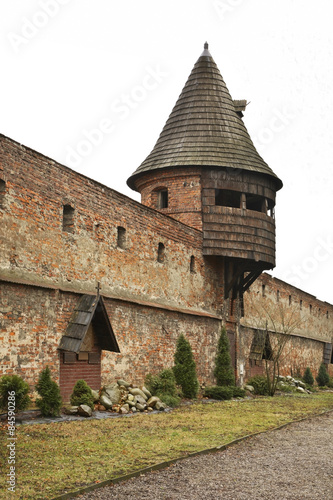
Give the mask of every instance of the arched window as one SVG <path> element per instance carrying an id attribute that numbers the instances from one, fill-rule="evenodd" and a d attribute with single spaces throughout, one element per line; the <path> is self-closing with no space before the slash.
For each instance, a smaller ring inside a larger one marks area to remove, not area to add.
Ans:
<path id="1" fill-rule="evenodd" d="M 163 243 L 159 243 L 158 248 L 158 253 L 157 260 L 159 263 L 163 263 L 165 259 L 165 247 Z"/>

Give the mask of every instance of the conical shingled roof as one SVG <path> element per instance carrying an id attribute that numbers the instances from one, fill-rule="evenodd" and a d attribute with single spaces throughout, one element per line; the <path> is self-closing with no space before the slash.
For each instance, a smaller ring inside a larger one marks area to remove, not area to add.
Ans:
<path id="1" fill-rule="evenodd" d="M 135 179 L 149 171 L 173 167 L 195 166 L 240 169 L 266 174 L 274 178 L 278 190 L 283 184 L 257 152 L 242 120 L 235 110 L 235 105 L 226 86 L 218 68 L 209 51 L 207 42 L 205 48 L 195 65 L 157 141 L 153 150 L 128 180 L 128 185 L 135 190 Z"/>

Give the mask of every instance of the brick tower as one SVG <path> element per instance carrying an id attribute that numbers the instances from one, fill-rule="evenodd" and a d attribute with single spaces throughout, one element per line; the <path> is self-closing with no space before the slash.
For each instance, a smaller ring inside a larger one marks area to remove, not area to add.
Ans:
<path id="1" fill-rule="evenodd" d="M 207 258 L 213 258 L 224 267 L 224 297 L 233 299 L 237 297 L 242 298 L 243 293 L 264 270 L 275 267 L 275 223 L 274 212 L 276 192 L 283 184 L 257 152 L 241 118 L 248 102 L 233 100 L 209 51 L 207 42 L 203 52 L 196 63 L 152 151 L 127 181 L 129 187 L 141 193 L 141 202 L 203 232 L 203 255 Z"/>

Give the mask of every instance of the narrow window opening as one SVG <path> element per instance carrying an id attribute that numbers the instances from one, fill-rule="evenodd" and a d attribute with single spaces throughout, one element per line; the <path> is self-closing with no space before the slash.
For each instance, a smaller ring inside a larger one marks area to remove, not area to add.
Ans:
<path id="1" fill-rule="evenodd" d="M 326 319 L 329 319 L 329 313 L 327 309 L 326 314 Z"/>
<path id="2" fill-rule="evenodd" d="M 303 304 L 302 300 L 300 300 L 300 310 L 302 310 Z"/>
<path id="3" fill-rule="evenodd" d="M 291 305 L 292 301 L 292 297 L 293 296 L 289 295 L 289 307 Z"/>
<path id="4" fill-rule="evenodd" d="M 310 303 L 309 308 L 310 314 L 312 314 L 312 306 Z"/>
<path id="5" fill-rule="evenodd" d="M 275 208 L 273 205 L 273 207 L 269 209 L 269 211 L 268 215 L 274 219 L 275 219 Z"/>
<path id="6" fill-rule="evenodd" d="M 274 201 L 270 199 L 266 199 L 267 207 L 267 212 L 266 210 L 267 215 L 268 215 L 273 218 L 275 217 L 275 210 Z"/>
<path id="7" fill-rule="evenodd" d="M 215 189 L 215 205 L 236 208 L 240 208 L 241 206 L 241 193 L 236 191 L 217 189 Z"/>
<path id="8" fill-rule="evenodd" d="M 162 209 L 167 208 L 168 208 L 168 190 L 162 190 L 158 192 L 158 208 Z"/>
<path id="9" fill-rule="evenodd" d="M 262 202 L 262 209 L 261 211 L 267 215 L 268 213 L 268 202 L 267 198 L 264 198 Z"/>
<path id="10" fill-rule="evenodd" d="M 190 271 L 191 273 L 195 273 L 195 257 L 193 256 L 191 256 L 190 263 Z"/>
<path id="11" fill-rule="evenodd" d="M 235 308 L 235 301 L 232 297 L 230 300 L 230 317 L 233 317 L 234 316 Z"/>
<path id="12" fill-rule="evenodd" d="M 6 184 L 4 180 L 0 179 L 0 208 L 3 208 L 4 206 L 5 197 L 6 189 Z"/>
<path id="13" fill-rule="evenodd" d="M 264 212 L 265 206 L 265 200 L 263 197 L 256 195 L 251 194 L 247 194 L 246 197 L 246 206 L 248 210 L 250 210 L 260 212 Z"/>
<path id="14" fill-rule="evenodd" d="M 278 289 L 277 291 L 277 302 L 279 302 L 280 298 L 280 293 Z"/>
<path id="15" fill-rule="evenodd" d="M 262 286 L 262 297 L 265 297 L 266 296 L 265 292 L 266 292 L 264 283 Z"/>
<path id="16" fill-rule="evenodd" d="M 72 206 L 67 204 L 63 206 L 63 223 L 62 227 L 64 232 L 73 233 L 74 233 L 74 218 L 75 210 Z"/>
<path id="17" fill-rule="evenodd" d="M 262 359 L 269 360 L 271 360 L 273 355 L 273 353 L 269 337 L 269 334 L 267 334 L 265 339 L 265 343 L 263 352 Z"/>
<path id="18" fill-rule="evenodd" d="M 117 246 L 121 249 L 125 249 L 126 247 L 126 230 L 124 227 L 118 226 L 117 231 Z"/>
<path id="19" fill-rule="evenodd" d="M 165 247 L 163 243 L 159 243 L 158 248 L 158 253 L 157 260 L 159 263 L 163 263 L 165 259 Z"/>

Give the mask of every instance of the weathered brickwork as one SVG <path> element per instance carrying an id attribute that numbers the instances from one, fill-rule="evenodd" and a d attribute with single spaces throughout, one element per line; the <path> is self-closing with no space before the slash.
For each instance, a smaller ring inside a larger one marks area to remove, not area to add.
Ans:
<path id="1" fill-rule="evenodd" d="M 323 360 L 323 343 L 315 340 L 295 336 L 291 335 L 288 339 L 280 359 L 279 367 L 281 375 L 295 375 L 299 373 L 304 374 L 306 368 L 310 367 L 314 376 L 317 375 L 319 367 Z M 250 354 L 250 349 L 253 337 L 255 333 L 255 329 L 247 328 L 242 329 L 242 333 L 244 345 L 245 371 L 245 380 L 253 376 L 265 374 L 265 360 L 254 360 L 249 358 Z"/>
<path id="2" fill-rule="evenodd" d="M 177 338 L 182 333 L 187 337 L 191 345 L 196 362 L 199 382 L 213 383 L 213 369 L 217 343 L 222 323 L 218 319 L 150 308 L 109 300 L 106 304 L 119 345 L 122 354 L 104 352 L 102 362 L 102 374 L 108 380 L 114 380 L 114 377 L 125 377 L 143 382 L 148 372 L 155 373 L 165 368 L 173 366 L 173 361 Z"/>
<path id="3" fill-rule="evenodd" d="M 55 379 L 59 383 L 59 352 L 57 348 L 61 338 L 67 327 L 70 317 L 77 302 L 77 295 L 70 293 L 63 294 L 57 290 L 51 290 L 44 288 L 17 284 L 0 281 L 0 374 L 17 374 L 23 377 L 32 386 L 37 382 L 39 372 L 48 364 Z"/>
<path id="4" fill-rule="evenodd" d="M 201 169 L 189 167 L 185 169 L 180 168 L 175 171 L 174 169 L 165 169 L 161 177 L 161 172 L 152 172 L 145 175 L 136 181 L 137 188 L 141 195 L 141 202 L 145 205 L 157 209 L 173 218 L 199 230 L 202 230 L 202 214 L 201 191 Z M 158 192 L 163 189 L 167 190 L 168 194 L 168 206 L 165 208 L 159 208 Z"/>
<path id="5" fill-rule="evenodd" d="M 289 338 L 281 358 L 281 370 L 283 375 L 294 374 L 298 372 L 303 373 L 308 365 L 316 375 L 323 359 L 324 343 L 332 343 L 333 335 L 333 305 L 319 300 L 313 296 L 263 272 L 244 297 L 246 315 L 240 322 L 245 327 L 240 329 L 243 337 L 245 368 L 247 377 L 264 372 L 264 361 L 249 360 L 250 349 L 255 329 L 260 328 L 265 328 L 265 323 L 268 316 L 265 311 L 272 316 L 276 326 L 276 331 L 281 332 L 286 331 Z M 286 324 L 295 325 L 284 330 L 281 324 L 283 319 Z M 333 374 L 333 366 L 331 362 L 327 366 L 329 373 Z"/>
<path id="6" fill-rule="evenodd" d="M 38 284 L 46 284 L 93 293 L 97 282 L 101 282 L 103 293 L 125 298 L 138 297 L 193 309 L 216 311 L 220 308 L 220 290 L 215 288 L 210 266 L 205 266 L 201 251 L 202 243 L 202 233 L 148 208 L 43 156 L 0 135 L 0 163 L 3 169 L 2 177 L 6 184 L 6 200 L 0 214 L 3 240 L 7 243 L 2 248 L 0 259 L 1 276 L 13 280 L 24 280 Z M 74 207 L 74 223 L 73 234 L 62 230 L 63 207 L 66 203 Z M 117 229 L 120 225 L 126 230 L 125 249 L 117 247 Z M 157 262 L 158 243 L 165 245 L 165 259 L 163 263 Z M 190 273 L 190 263 L 192 255 L 195 259 L 195 273 Z"/>
<path id="7" fill-rule="evenodd" d="M 323 342 L 330 342 L 333 336 L 333 305 L 319 300 L 315 297 L 281 280 L 271 277 L 268 273 L 263 273 L 250 288 L 249 292 L 245 294 L 244 298 L 246 313 L 245 323 L 249 321 L 253 324 L 256 320 L 261 309 L 257 306 L 261 304 L 271 311 L 281 305 L 297 320 L 297 325 L 293 333 L 299 335 L 309 338 L 316 339 Z"/>
<path id="8" fill-rule="evenodd" d="M 77 294 L 33 286 L 0 282 L 1 341 L 0 358 L 0 374 L 17 374 L 23 377 L 33 388 L 37 381 L 40 371 L 48 365 L 54 378 L 61 386 L 63 400 L 68 400 L 77 379 L 84 378 L 91 387 L 99 388 L 101 384 L 125 377 L 142 383 L 148 372 L 155 373 L 163 368 L 172 366 L 177 338 L 181 332 L 186 335 L 192 346 L 197 365 L 199 381 L 207 383 L 213 383 L 212 370 L 221 323 L 218 317 L 198 316 L 104 298 L 110 320 L 120 348 L 121 353 L 102 352 L 102 363 L 91 364 L 87 361 L 78 361 L 73 364 L 63 364 L 63 355 L 57 348 L 65 332 L 71 315 L 81 296 Z M 95 352 L 100 352 L 95 345 L 91 350 Z"/>
<path id="9" fill-rule="evenodd" d="M 323 357 L 324 345 L 331 343 L 333 335 L 333 306 L 266 274 L 262 275 L 244 295 L 245 317 L 240 319 L 241 306 L 237 300 L 225 299 L 225 274 L 227 262 L 222 255 L 203 256 L 200 168 L 179 169 L 176 176 L 165 170 L 165 179 L 151 172 L 137 180 L 143 205 L 0 135 L 0 246 L 0 374 L 17 373 L 34 386 L 42 369 L 49 365 L 54 378 L 60 385 L 64 400 L 68 400 L 77 379 L 83 378 L 94 388 L 118 378 L 127 378 L 138 383 L 143 382 L 148 372 L 155 373 L 172 365 L 177 339 L 180 333 L 185 334 L 191 343 L 196 362 L 199 382 L 214 385 L 213 369 L 217 343 L 222 323 L 226 325 L 231 345 L 231 351 L 238 381 L 263 371 L 263 361 L 254 363 L 248 359 L 254 332 L 262 319 L 257 311 L 262 302 L 273 309 L 282 304 L 291 311 L 295 309 L 301 320 L 291 336 L 281 364 L 282 373 L 289 374 L 309 366 L 315 374 Z M 72 362 L 64 361 L 64 353 L 57 350 L 74 310 L 83 294 L 95 295 L 98 281 L 120 353 L 102 350 L 96 343 L 82 346 L 80 353 L 87 352 L 99 355 L 93 360 L 77 358 Z M 167 208 L 158 207 L 158 191 L 168 188 Z M 158 259 L 158 246 L 164 250 Z M 333 375 L 333 365 L 329 362 L 328 367 Z"/>
<path id="10" fill-rule="evenodd" d="M 60 361 L 59 378 L 59 382 L 61 390 L 61 395 L 64 401 L 69 401 L 76 381 L 82 379 L 94 390 L 99 390 L 103 383 L 103 380 L 101 374 L 101 370 L 100 349 L 94 347 L 90 352 L 96 352 L 99 357 L 99 362 L 93 364 L 88 362 L 90 360 L 77 360 L 72 363 L 65 363 L 64 358 L 65 354 L 63 352 L 59 353 Z"/>

